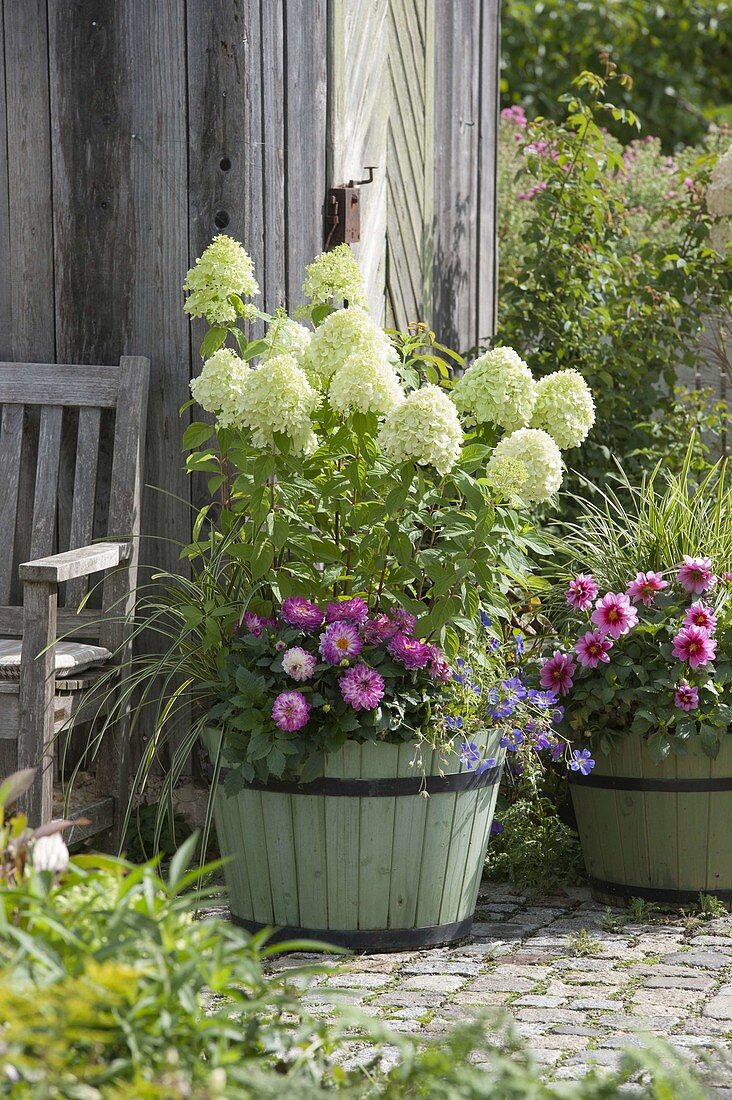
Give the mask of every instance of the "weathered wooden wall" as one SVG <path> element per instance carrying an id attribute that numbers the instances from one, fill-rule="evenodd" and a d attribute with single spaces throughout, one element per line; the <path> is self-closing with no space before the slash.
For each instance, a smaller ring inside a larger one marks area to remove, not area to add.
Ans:
<path id="1" fill-rule="evenodd" d="M 143 565 L 174 568 L 190 530 L 191 493 L 180 459 L 181 416 L 201 334 L 182 314 L 184 273 L 215 233 L 223 230 L 242 240 L 254 259 L 265 308 L 298 304 L 304 266 L 322 249 L 326 187 L 360 175 L 365 164 L 377 164 L 376 182 L 364 190 L 363 241 L 358 247 L 376 314 L 398 324 L 425 318 L 446 338 L 465 348 L 492 332 L 494 249 L 493 171 L 497 101 L 498 0 L 229 0 L 0 0 L 0 301 L 0 359 L 73 363 L 113 363 L 123 354 L 147 355 L 153 364 L 145 477 L 150 486 L 145 497 Z"/>

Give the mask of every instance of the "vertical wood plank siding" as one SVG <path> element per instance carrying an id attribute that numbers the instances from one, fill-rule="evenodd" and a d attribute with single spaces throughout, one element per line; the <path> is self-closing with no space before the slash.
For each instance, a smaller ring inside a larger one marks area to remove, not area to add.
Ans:
<path id="1" fill-rule="evenodd" d="M 224 231 L 242 240 L 253 257 L 263 293 L 256 303 L 269 310 L 299 304 L 304 266 L 323 248 L 326 188 L 377 163 L 376 182 L 362 192 L 364 236 L 360 248 L 376 313 L 400 324 L 422 317 L 463 349 L 491 331 L 493 314 L 493 188 L 498 0 L 294 0 L 7 0 L 0 0 L 0 250 L 0 357 L 22 361 L 114 364 L 122 354 L 150 356 L 152 366 L 145 475 L 147 486 L 143 508 L 142 580 L 152 565 L 178 569 L 177 542 L 187 541 L 197 491 L 183 471 L 179 408 L 189 395 L 189 377 L 199 371 L 200 322 L 189 331 L 181 287 L 187 269 L 215 233 Z M 59 476 L 61 536 L 70 530 L 78 422 L 63 419 Z M 21 500 L 33 500 L 34 427 L 17 489 Z M 18 546 L 31 545 L 30 508 L 15 539 Z"/>

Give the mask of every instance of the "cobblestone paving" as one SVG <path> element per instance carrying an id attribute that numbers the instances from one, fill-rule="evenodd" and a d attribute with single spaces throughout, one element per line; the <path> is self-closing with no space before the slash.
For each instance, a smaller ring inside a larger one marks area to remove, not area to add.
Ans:
<path id="1" fill-rule="evenodd" d="M 592 1065 L 614 1067 L 624 1046 L 639 1042 L 643 1032 L 664 1036 L 693 1063 L 712 1057 L 706 1072 L 721 1097 L 732 1098 L 732 916 L 706 921 L 690 918 L 649 918 L 649 923 L 633 924 L 621 909 L 610 911 L 592 901 L 587 890 L 577 889 L 536 902 L 523 898 L 506 887 L 488 884 L 480 898 L 472 941 L 456 948 L 335 960 L 324 955 L 328 972 L 305 998 L 312 1008 L 324 1010 L 342 998 L 386 1019 L 395 1028 L 431 1038 L 482 1011 L 505 1007 L 549 1078 L 578 1078 Z M 282 959 L 275 966 L 294 965 L 295 960 Z"/>

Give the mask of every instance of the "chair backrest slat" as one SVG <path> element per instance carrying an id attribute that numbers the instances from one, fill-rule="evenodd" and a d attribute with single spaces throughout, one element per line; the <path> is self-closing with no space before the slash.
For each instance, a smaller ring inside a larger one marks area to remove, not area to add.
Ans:
<path id="1" fill-rule="evenodd" d="M 0 367 L 0 403 L 10 402 L 33 405 L 48 404 L 51 393 L 55 404 L 75 407 L 84 406 L 111 408 L 116 407 L 119 381 L 119 368 L 102 366 L 72 366 L 48 364 L 20 364 L 1 362 Z"/>
<path id="2" fill-rule="evenodd" d="M 31 557 L 35 558 L 52 554 L 55 549 L 56 521 L 58 494 L 58 483 L 63 409 L 59 406 L 44 405 L 41 410 L 35 489 L 33 509 L 33 527 L 31 541 Z"/>
<path id="3" fill-rule="evenodd" d="M 58 608 L 57 623 L 58 636 L 62 636 L 68 632 L 75 631 L 75 637 L 82 636 L 87 639 L 98 640 L 103 626 L 100 609 L 92 610 L 84 609 L 78 612 L 71 608 Z M 0 636 L 21 637 L 23 632 L 23 607 L 11 605 L 0 605 Z"/>
<path id="4" fill-rule="evenodd" d="M 92 540 L 93 531 L 100 434 L 101 412 L 100 408 L 82 407 L 79 411 L 79 415 L 69 547 L 74 548 L 88 545 Z M 66 590 L 66 601 L 69 606 L 77 606 L 87 593 L 89 584 L 88 578 L 81 577 L 68 582 Z"/>
<path id="5" fill-rule="evenodd" d="M 15 530 L 15 519 L 18 503 L 18 494 L 23 433 L 24 409 L 21 404 L 5 404 L 2 409 L 2 417 L 0 423 L 0 515 L 4 526 L 10 537 L 6 537 L 0 551 L 0 603 L 9 603 L 12 584 L 14 534 Z"/>

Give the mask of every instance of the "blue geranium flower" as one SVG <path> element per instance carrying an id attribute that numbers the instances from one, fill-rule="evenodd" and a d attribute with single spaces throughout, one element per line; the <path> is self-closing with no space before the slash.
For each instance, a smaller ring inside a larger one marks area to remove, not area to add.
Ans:
<path id="1" fill-rule="evenodd" d="M 452 731 L 456 731 L 463 728 L 463 718 L 460 716 L 447 716 L 445 719 L 445 724 L 446 728 Z"/>
<path id="2" fill-rule="evenodd" d="M 501 835 L 504 831 L 504 825 L 500 821 L 494 820 L 491 825 L 490 834 L 492 836 Z"/>
<path id="3" fill-rule="evenodd" d="M 595 766 L 596 763 L 588 749 L 578 750 L 574 749 L 572 754 L 574 758 L 570 761 L 569 766 L 572 771 L 579 772 L 586 777 Z"/>
<path id="4" fill-rule="evenodd" d="M 480 619 L 481 625 L 485 628 L 490 628 L 492 625 L 492 620 L 489 614 L 485 611 L 481 609 L 480 612 Z"/>
<path id="5" fill-rule="evenodd" d="M 529 701 L 538 707 L 544 709 L 548 709 L 554 706 L 558 702 L 558 697 L 557 693 L 549 690 L 545 691 L 534 689 L 528 689 L 528 697 Z"/>
<path id="6" fill-rule="evenodd" d="M 486 771 L 496 766 L 496 758 L 487 758 L 481 762 L 476 769 L 476 774 L 480 775 Z"/>
<path id="7" fill-rule="evenodd" d="M 473 770 L 480 762 L 481 758 L 480 749 L 472 742 L 464 743 L 461 746 L 460 762 L 462 766 L 469 770 Z"/>
<path id="8" fill-rule="evenodd" d="M 515 638 L 515 654 L 518 662 L 525 652 L 525 645 L 523 635 L 520 633 L 518 633 Z"/>

